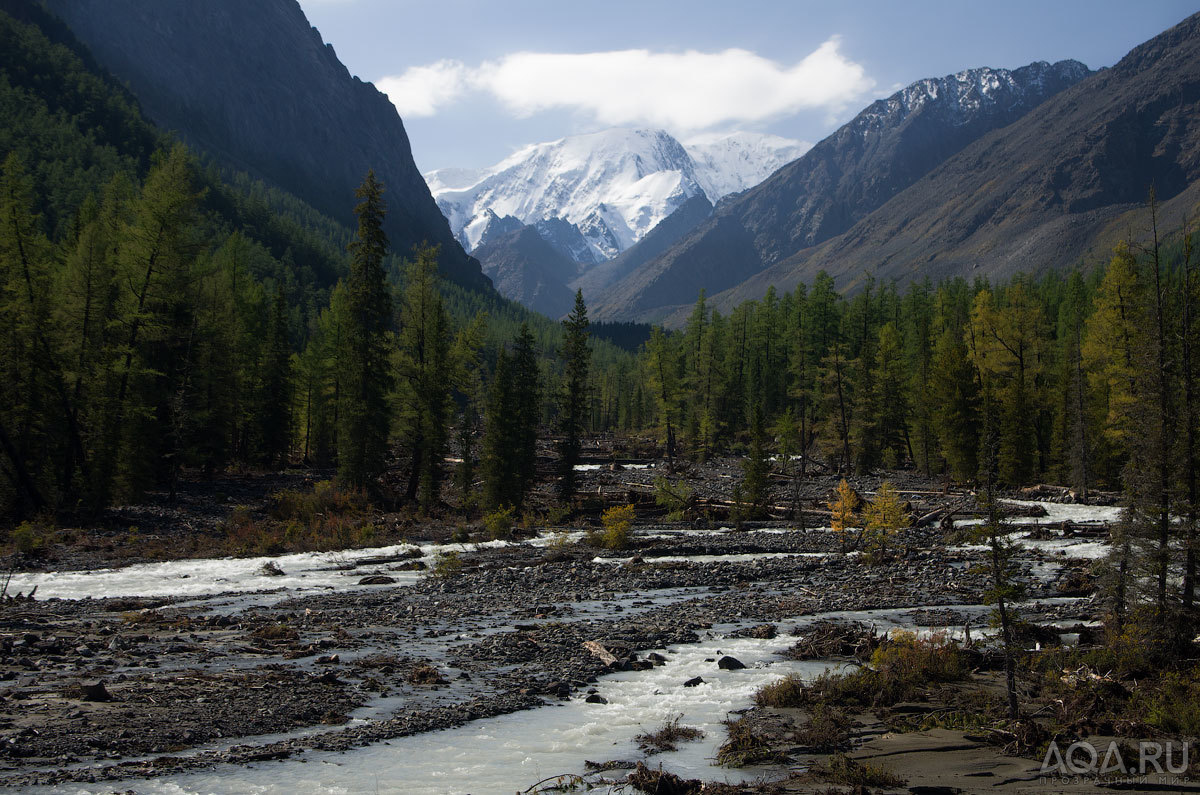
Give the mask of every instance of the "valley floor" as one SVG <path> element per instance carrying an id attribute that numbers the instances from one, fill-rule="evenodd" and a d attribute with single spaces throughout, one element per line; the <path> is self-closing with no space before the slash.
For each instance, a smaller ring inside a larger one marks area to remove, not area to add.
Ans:
<path id="1" fill-rule="evenodd" d="M 798 662 L 781 656 L 818 617 L 863 621 L 884 630 L 902 628 L 980 637 L 989 633 L 981 548 L 947 539 L 943 526 L 969 520 L 972 499 L 899 472 L 893 476 L 918 516 L 941 512 L 924 526 L 905 531 L 886 563 L 845 552 L 820 509 L 836 481 L 814 476 L 797 493 L 780 480 L 774 501 L 807 507 L 804 522 L 779 519 L 732 528 L 721 520 L 674 522 L 648 516 L 637 520 L 627 549 L 607 550 L 589 545 L 585 524 L 517 528 L 513 539 L 452 541 L 453 526 L 417 522 L 396 514 L 372 517 L 382 543 L 372 547 L 205 559 L 189 536 L 217 536 L 237 504 L 254 512 L 272 489 L 294 486 L 306 477 L 186 485 L 183 498 L 122 510 L 164 517 L 140 560 L 126 529 L 93 530 L 91 551 L 60 541 L 13 573 L 0 613 L 0 786 L 92 791 L 292 791 L 513 792 L 560 774 L 617 792 L 638 760 L 693 780 L 726 781 L 736 791 L 787 792 L 826 791 L 830 787 L 801 774 L 812 758 L 795 747 L 789 711 L 751 710 L 781 754 L 779 763 L 739 770 L 711 766 L 729 715 L 750 708 L 754 690 L 791 672 L 809 678 L 846 658 Z M 1100 617 L 1090 565 L 1100 552 L 1114 508 L 1016 500 L 1021 576 L 1028 593 L 1019 613 L 1077 642 Z M 1037 760 L 1005 756 L 997 744 L 947 729 L 896 735 L 866 713 L 856 717 L 854 758 L 882 760 L 911 786 L 954 787 L 964 791 L 1058 791 L 1064 785 L 1039 779 Z M 664 464 L 636 468 L 590 467 L 580 472 L 580 493 L 642 498 Z M 647 756 L 633 738 L 676 716 L 684 724 L 702 726 L 705 737 L 674 752 Z M 716 509 L 737 468 L 725 460 L 680 475 Z M 722 666 L 724 657 L 735 657 L 745 668 Z M 38 586 L 34 600 L 11 598 Z M 867 494 L 878 480 L 855 484 Z"/>

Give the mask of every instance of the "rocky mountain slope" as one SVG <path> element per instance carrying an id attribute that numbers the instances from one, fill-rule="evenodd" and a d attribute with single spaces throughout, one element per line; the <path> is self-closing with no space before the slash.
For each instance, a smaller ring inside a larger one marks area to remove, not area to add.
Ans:
<path id="1" fill-rule="evenodd" d="M 106 69 L 128 84 L 151 119 L 224 162 L 279 185 L 337 219 L 353 222 L 354 190 L 371 167 L 386 185 L 389 211 L 386 227 L 394 250 L 403 254 L 424 240 L 442 245 L 442 271 L 461 284 L 487 288 L 478 264 L 457 244 L 413 161 L 406 131 L 392 104 L 373 85 L 353 78 L 308 22 L 296 0 L 208 0 L 204 2 L 121 0 L 46 0 L 50 10 L 62 17 Z"/>
<path id="2" fill-rule="evenodd" d="M 1074 60 L 1051 64 L 1040 62 L 1014 70 L 979 68 L 936 79 L 921 80 L 863 110 L 854 119 L 756 187 L 719 207 L 711 218 L 671 248 L 612 287 L 603 303 L 593 308 L 595 316 L 608 319 L 641 319 L 661 317 L 674 306 L 692 303 L 700 286 L 712 292 L 734 286 L 803 249 L 839 235 L 972 142 L 1021 118 L 1044 101 L 1089 75 L 1087 68 Z"/>
<path id="3" fill-rule="evenodd" d="M 703 193 L 691 197 L 635 244 L 614 258 L 585 270 L 567 285 L 573 289 L 581 289 L 589 305 L 601 299 L 609 286 L 661 254 L 712 215 L 713 205 Z"/>
<path id="4" fill-rule="evenodd" d="M 523 226 L 516 230 L 503 234 L 479 247 L 476 252 L 486 274 L 501 294 L 549 317 L 556 318 L 570 312 L 574 302 L 574 293 L 565 286 L 566 282 L 575 276 L 577 265 L 542 238 L 534 226 Z"/>
<path id="5" fill-rule="evenodd" d="M 1105 258 L 1113 242 L 1147 227 L 1145 203 L 1152 185 L 1160 203 L 1160 229 L 1172 229 L 1200 209 L 1200 17 L 1199 13 L 1135 49 L 1112 68 L 1097 73 L 1065 90 L 1005 129 L 988 134 L 936 168 L 847 231 L 823 244 L 799 252 L 716 299 L 721 306 L 763 294 L 770 284 L 786 289 L 826 269 L 845 288 L 869 271 L 882 279 L 938 278 L 962 274 L 1003 278 L 1019 271 L 1037 271 Z"/>

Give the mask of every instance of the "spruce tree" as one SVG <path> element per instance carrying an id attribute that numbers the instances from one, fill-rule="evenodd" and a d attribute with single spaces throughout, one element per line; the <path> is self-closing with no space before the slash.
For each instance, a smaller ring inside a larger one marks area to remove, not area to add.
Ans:
<path id="1" fill-rule="evenodd" d="M 386 282 L 383 263 L 388 244 L 382 225 L 386 210 L 383 195 L 384 187 L 370 170 L 355 194 L 361 200 L 355 209 L 358 220 L 357 238 L 350 244 L 351 262 L 350 272 L 345 284 L 345 323 L 338 358 L 340 384 L 337 449 L 339 479 L 349 488 L 375 490 L 377 479 L 384 469 L 391 421 L 389 397 L 393 384 L 390 362 L 390 331 L 392 323 L 392 302 Z"/>
<path id="2" fill-rule="evenodd" d="M 762 407 L 757 403 L 751 407 L 750 440 L 749 454 L 743 463 L 742 493 L 748 506 L 751 518 L 761 518 L 766 515 L 769 505 L 768 483 L 770 468 L 766 450 L 766 443 Z"/>
<path id="3" fill-rule="evenodd" d="M 512 507 L 516 505 L 518 488 L 512 458 L 517 445 L 516 422 L 516 400 L 513 374 L 509 356 L 503 346 L 499 349 L 487 400 L 484 421 L 485 426 L 482 457 L 483 497 L 484 508 L 488 511 Z"/>
<path id="4" fill-rule="evenodd" d="M 591 354 L 588 342 L 588 320 L 586 307 L 581 291 L 577 291 L 573 310 L 562 323 L 564 334 L 562 346 L 562 357 L 564 361 L 564 387 L 560 396 L 559 419 L 559 430 L 562 435 L 559 452 L 560 456 L 559 496 L 564 501 L 568 501 L 575 491 L 575 467 L 580 458 L 588 398 L 587 392 Z"/>
<path id="5" fill-rule="evenodd" d="M 408 265 L 405 291 L 402 301 L 399 358 L 400 390 L 400 423 L 404 440 L 411 450 L 410 473 L 406 496 L 408 500 L 416 499 L 424 510 L 429 511 L 437 501 L 442 474 L 442 465 L 449 437 L 449 427 L 452 408 L 451 395 L 454 382 L 451 366 L 450 322 L 437 283 L 437 248 L 426 247 L 417 251 L 416 259 Z"/>
<path id="6" fill-rule="evenodd" d="M 526 496 L 536 481 L 537 440 L 542 411 L 541 373 L 534 339 L 527 323 L 522 324 L 513 344 L 512 361 L 512 379 L 514 398 L 512 421 L 514 434 L 512 456 L 509 463 L 514 468 L 515 488 L 512 505 L 519 510 L 523 507 Z"/>

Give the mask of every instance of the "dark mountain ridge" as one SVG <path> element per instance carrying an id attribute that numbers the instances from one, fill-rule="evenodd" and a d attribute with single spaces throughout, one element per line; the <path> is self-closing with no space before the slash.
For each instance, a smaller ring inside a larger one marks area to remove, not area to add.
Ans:
<path id="1" fill-rule="evenodd" d="M 394 251 L 406 256 L 414 245 L 427 241 L 442 246 L 441 267 L 446 275 L 463 286 L 486 287 L 486 278 L 453 237 L 414 164 L 404 125 L 389 100 L 372 85 L 353 77 L 308 22 L 296 0 L 207 0 L 198 3 L 187 0 L 45 0 L 105 68 L 127 83 L 149 118 L 235 168 L 274 183 L 336 219 L 352 225 L 353 190 L 371 168 L 386 185 L 389 212 L 385 226 Z"/>
<path id="2" fill-rule="evenodd" d="M 991 133 L 958 153 L 840 236 L 800 252 L 713 299 L 723 308 L 763 294 L 770 285 L 786 290 L 826 269 L 844 289 L 869 272 L 885 280 L 973 274 L 994 278 L 1069 266 L 1090 258 L 1105 258 L 1114 242 L 1145 226 L 1144 207 L 1152 186 L 1160 203 L 1160 228 L 1170 229 L 1194 214 L 1200 203 L 1200 17 L 1199 13 L 1134 49 L 1113 67 L 1093 74 L 1006 128 Z"/>
<path id="3" fill-rule="evenodd" d="M 573 305 L 574 294 L 564 285 L 576 272 L 577 264 L 544 240 L 533 225 L 527 225 L 491 240 L 475 249 L 475 255 L 501 295 L 552 318 L 558 318 L 569 312 Z"/>

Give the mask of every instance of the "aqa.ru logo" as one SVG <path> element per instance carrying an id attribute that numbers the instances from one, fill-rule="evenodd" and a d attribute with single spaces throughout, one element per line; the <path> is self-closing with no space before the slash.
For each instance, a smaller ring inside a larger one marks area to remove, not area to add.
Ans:
<path id="1" fill-rule="evenodd" d="M 1051 741 L 1041 769 L 1042 775 L 1075 776 L 1084 775 L 1144 776 L 1150 773 L 1179 775 L 1188 771 L 1189 745 L 1186 741 L 1178 744 L 1172 742 L 1162 743 L 1151 741 L 1139 742 L 1137 755 L 1136 764 L 1132 766 L 1124 759 L 1116 741 L 1110 742 L 1102 755 L 1091 742 L 1079 741 L 1073 743 L 1061 752 L 1057 742 Z M 1174 758 L 1177 746 L 1181 746 L 1180 759 L 1176 765 Z"/>

